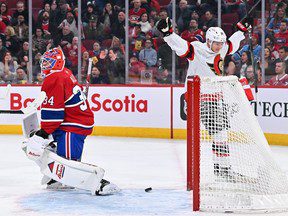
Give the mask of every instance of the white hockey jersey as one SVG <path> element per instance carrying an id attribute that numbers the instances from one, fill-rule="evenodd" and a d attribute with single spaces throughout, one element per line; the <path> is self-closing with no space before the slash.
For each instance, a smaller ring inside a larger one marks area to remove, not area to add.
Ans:
<path id="1" fill-rule="evenodd" d="M 171 48 L 171 49 L 175 51 L 178 56 L 187 58 L 189 62 L 189 68 L 188 66 L 187 76 L 198 75 L 201 77 L 221 76 L 223 73 L 223 65 L 225 56 L 234 53 L 239 49 L 240 43 L 245 37 L 243 32 L 237 31 L 231 36 L 223 46 L 220 52 L 216 53 L 209 49 L 206 43 L 202 43 L 198 41 L 194 41 L 190 43 L 183 39 L 178 35 L 174 33 L 168 36 L 164 37 L 164 39 Z"/>

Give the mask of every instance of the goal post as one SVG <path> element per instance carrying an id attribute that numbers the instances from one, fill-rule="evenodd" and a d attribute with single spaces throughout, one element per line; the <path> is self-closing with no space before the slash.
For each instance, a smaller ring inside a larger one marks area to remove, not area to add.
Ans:
<path id="1" fill-rule="evenodd" d="M 198 212 L 199 208 L 199 200 L 200 196 L 199 195 L 200 167 L 200 123 L 200 108 L 199 104 L 200 100 L 200 80 L 199 76 L 194 76 L 189 79 L 187 87 L 188 96 L 187 101 L 187 140 L 190 140 L 187 143 L 187 190 L 193 190 L 193 210 Z"/>
<path id="2" fill-rule="evenodd" d="M 288 210 L 288 180 L 287 176 L 273 159 L 272 152 L 248 101 L 241 85 L 236 76 L 218 77 L 204 77 L 194 76 L 187 80 L 187 190 L 193 190 L 193 211 L 233 212 L 246 212 L 255 211 L 259 212 L 284 211 Z"/>

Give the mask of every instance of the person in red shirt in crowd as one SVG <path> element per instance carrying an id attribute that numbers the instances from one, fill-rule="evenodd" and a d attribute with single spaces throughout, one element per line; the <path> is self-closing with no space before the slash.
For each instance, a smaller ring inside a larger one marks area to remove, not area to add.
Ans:
<path id="1" fill-rule="evenodd" d="M 130 78 L 136 77 L 138 80 L 140 77 L 141 71 L 145 70 L 146 69 L 146 65 L 142 62 L 138 60 L 137 55 L 133 54 L 130 55 L 129 68 L 129 72 Z"/>
<path id="2" fill-rule="evenodd" d="M 204 32 L 200 29 L 198 29 L 198 21 L 195 19 L 191 19 L 191 20 L 189 24 L 189 29 L 182 32 L 181 37 L 189 42 L 196 41 L 204 42 L 205 40 Z"/>
<path id="3" fill-rule="evenodd" d="M 0 34 L 4 34 L 5 31 L 7 26 L 6 25 L 3 21 L 0 21 Z"/>
<path id="4" fill-rule="evenodd" d="M 277 61 L 275 69 L 276 75 L 269 80 L 265 85 L 274 86 L 288 86 L 288 74 L 284 73 L 286 72 L 286 66 L 285 62 L 281 61 Z"/>
<path id="5" fill-rule="evenodd" d="M 78 63 L 78 37 L 74 37 L 71 44 L 70 43 L 66 46 L 65 46 L 63 50 L 66 56 L 67 60 L 69 63 L 67 64 L 71 64 L 71 68 L 73 72 L 77 71 Z M 86 50 L 86 49 L 82 44 L 81 46 L 81 53 L 85 52 Z"/>
<path id="6" fill-rule="evenodd" d="M 142 8 L 141 7 L 141 0 L 134 0 L 133 3 L 133 9 L 132 7 L 129 11 L 129 20 L 131 24 L 135 24 L 138 23 L 140 18 L 142 14 L 146 12 L 146 9 Z"/>
<path id="7" fill-rule="evenodd" d="M 89 49 L 89 54 L 92 58 L 94 56 L 98 58 L 99 58 L 100 53 L 101 49 L 101 47 L 100 42 L 96 41 L 93 43 L 92 51 L 90 47 L 88 48 L 87 46 L 88 51 Z"/>
<path id="8" fill-rule="evenodd" d="M 12 17 L 7 5 L 5 2 L 1 2 L 3 3 L 0 3 L 0 12 L 2 20 L 5 24 L 6 25 L 10 25 L 11 23 L 11 21 Z"/>
<path id="9" fill-rule="evenodd" d="M 279 28 L 279 32 L 274 35 L 275 41 L 275 49 L 278 50 L 279 50 L 280 47 L 284 46 L 288 46 L 288 36 L 287 23 L 284 19 L 283 22 L 282 20 Z"/>
<path id="10" fill-rule="evenodd" d="M 44 37 L 47 39 L 53 38 L 57 35 L 58 31 L 56 26 L 55 23 L 51 22 L 50 21 L 50 16 L 49 12 L 45 11 L 44 11 L 42 15 L 41 21 L 38 22 L 37 25 L 39 27 L 43 30 L 44 34 Z"/>
<path id="11" fill-rule="evenodd" d="M 78 37 L 74 37 L 72 41 L 72 44 L 67 44 L 69 45 L 65 46 L 64 50 L 63 50 L 67 58 L 67 60 L 69 60 L 72 64 L 73 65 L 77 65 L 78 63 Z M 85 52 L 86 50 L 86 49 L 82 44 L 81 49 L 81 53 Z"/>

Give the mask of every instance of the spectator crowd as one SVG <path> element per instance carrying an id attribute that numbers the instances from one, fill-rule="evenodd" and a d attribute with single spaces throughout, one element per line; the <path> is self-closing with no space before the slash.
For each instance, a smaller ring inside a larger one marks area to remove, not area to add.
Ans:
<path id="1" fill-rule="evenodd" d="M 29 16 L 27 4 L 27 0 L 0 0 L 0 83 L 12 83 L 23 84 L 27 83 L 28 75 L 32 74 L 33 83 L 41 84 L 43 80 L 39 63 L 42 53 L 53 47 L 61 46 L 66 56 L 66 66 L 76 75 L 81 72 L 81 81 L 85 82 L 87 78 L 92 84 L 154 83 L 163 84 L 172 84 L 172 49 L 164 42 L 163 37 L 156 27 L 159 20 L 168 17 L 172 17 L 172 0 L 130 0 L 129 15 L 125 15 L 125 0 L 81 0 L 81 14 L 78 14 L 78 0 L 45 0 L 39 1 L 33 0 L 32 45 L 29 44 Z M 236 53 L 224 59 L 224 75 L 235 75 L 239 77 L 245 76 L 250 84 L 262 84 L 276 86 L 288 86 L 288 33 L 287 0 L 266 0 L 266 6 L 267 16 L 265 34 L 265 47 L 261 47 L 260 5 L 253 13 L 253 30 L 251 48 L 247 38 Z M 176 7 L 175 32 L 189 42 L 196 41 L 205 42 L 205 33 L 209 27 L 217 26 L 217 0 L 176 0 Z M 246 15 L 246 10 L 251 8 L 256 1 L 249 0 L 248 9 L 242 0 L 222 0 L 222 15 L 236 14 L 239 20 Z M 176 56 L 176 66 L 175 83 L 184 83 L 188 66 L 186 60 Z M 128 33 L 129 50 L 125 50 L 125 20 L 127 16 L 129 24 Z M 228 23 L 227 36 L 237 30 L 234 27 L 235 23 Z M 125 74 L 125 53 L 129 55 L 128 78 Z M 91 75 L 87 77 L 89 58 L 93 59 Z M 81 71 L 78 71 L 78 53 L 81 53 Z M 261 68 L 264 64 L 265 78 L 261 76 Z M 265 59 L 261 58 L 261 50 L 265 49 Z M 29 64 L 31 60 L 33 71 L 29 73 Z M 32 60 L 29 59 L 29 49 L 32 49 Z M 258 75 L 255 82 L 254 70 Z M 78 16 L 81 16 L 81 23 L 78 23 Z M 77 45 L 81 39 L 81 48 Z M 255 62 L 255 68 L 252 67 L 252 62 Z M 225 22 L 222 27 L 225 31 Z"/>

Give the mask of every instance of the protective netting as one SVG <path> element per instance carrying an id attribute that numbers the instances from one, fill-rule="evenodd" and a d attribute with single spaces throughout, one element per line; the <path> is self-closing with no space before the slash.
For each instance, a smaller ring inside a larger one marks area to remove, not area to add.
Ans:
<path id="1" fill-rule="evenodd" d="M 244 210 L 273 211 L 286 210 L 288 207 L 288 180 L 286 175 L 278 166 L 273 159 L 270 148 L 247 99 L 241 85 L 238 81 L 237 77 L 219 77 L 215 78 L 201 78 L 200 109 L 201 119 L 200 156 L 200 209 L 212 211 L 246 211 Z"/>

